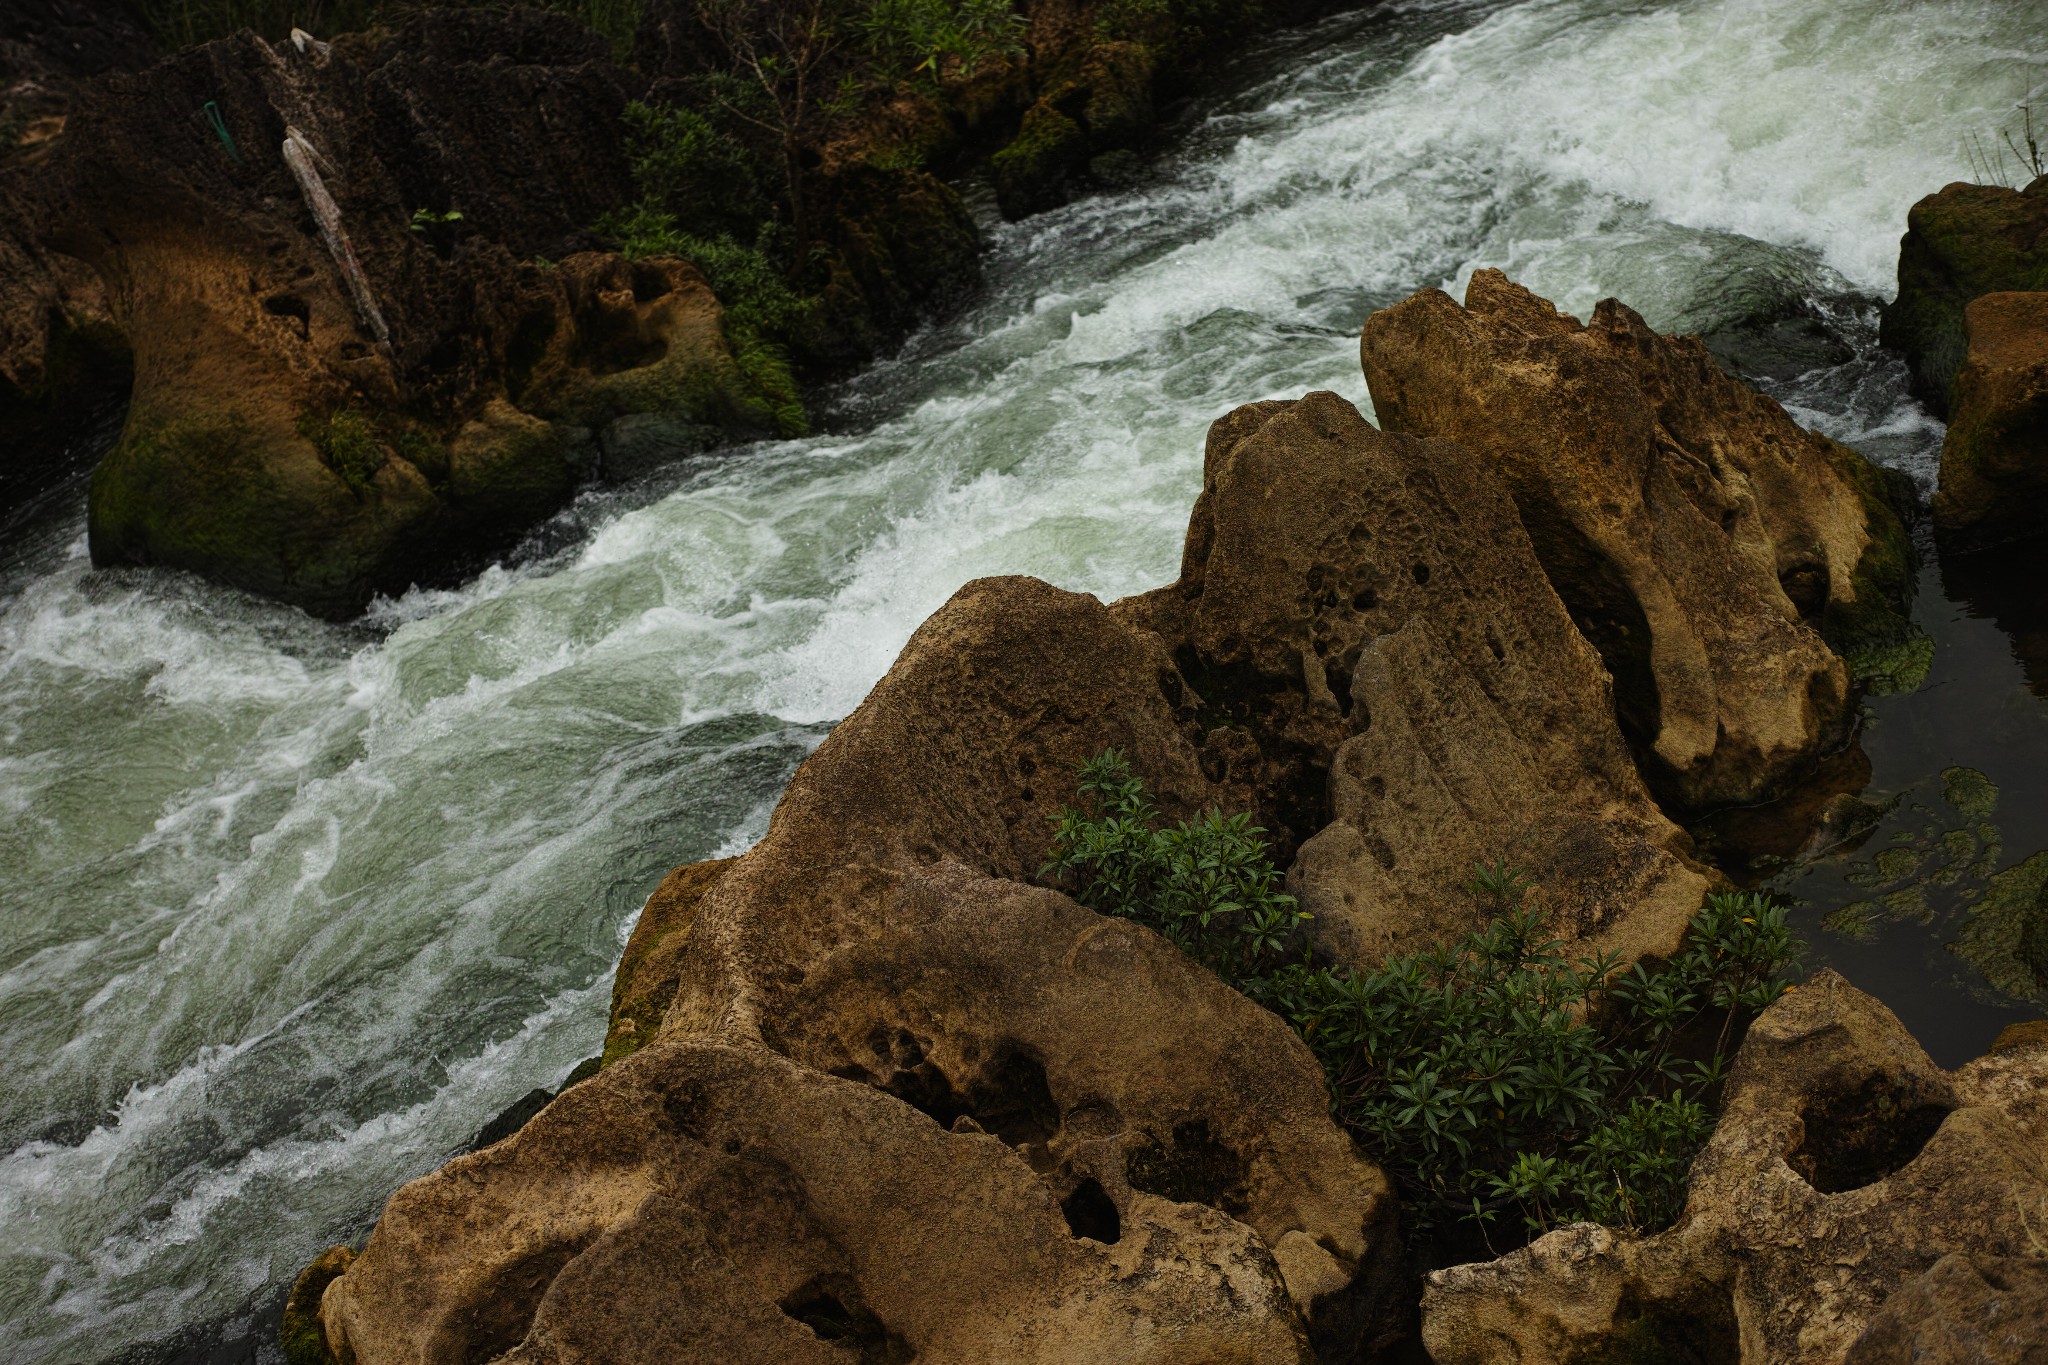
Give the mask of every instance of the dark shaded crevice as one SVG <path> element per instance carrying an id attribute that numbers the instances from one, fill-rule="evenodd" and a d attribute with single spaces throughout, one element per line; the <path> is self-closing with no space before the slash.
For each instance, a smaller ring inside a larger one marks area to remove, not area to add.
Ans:
<path id="1" fill-rule="evenodd" d="M 1248 1169 L 1244 1157 L 1214 1136 L 1206 1119 L 1196 1118 L 1175 1125 L 1170 1142 L 1155 1141 L 1126 1153 L 1126 1176 L 1132 1188 L 1177 1202 L 1207 1204 L 1235 1217 L 1248 1209 Z"/>
<path id="2" fill-rule="evenodd" d="M 1119 1211 L 1099 1182 L 1091 1177 L 1081 1181 L 1061 1203 L 1061 1211 L 1070 1230 L 1076 1238 L 1086 1238 L 1107 1245 L 1117 1244 L 1121 1235 Z"/>
<path id="3" fill-rule="evenodd" d="M 1954 1107 L 1940 1098 L 1904 1091 L 1887 1078 L 1873 1076 L 1854 1092 L 1818 1096 L 1802 1108 L 1803 1139 L 1786 1157 L 1788 1164 L 1820 1194 L 1835 1194 L 1871 1185 L 1903 1168 L 1919 1154 Z"/>
<path id="4" fill-rule="evenodd" d="M 858 1351 L 860 1365 L 905 1365 L 916 1358 L 916 1351 L 868 1308 L 851 1276 L 836 1273 L 816 1276 L 784 1298 L 778 1305 L 783 1313 L 808 1328 L 819 1340 Z"/>

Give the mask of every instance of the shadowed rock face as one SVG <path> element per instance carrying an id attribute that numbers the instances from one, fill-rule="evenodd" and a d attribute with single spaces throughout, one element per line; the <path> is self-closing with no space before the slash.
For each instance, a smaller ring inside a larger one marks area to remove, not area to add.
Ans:
<path id="1" fill-rule="evenodd" d="M 1881 475 L 1856 453 L 1796 426 L 1776 403 L 1725 375 L 1695 339 L 1660 337 L 1623 305 L 1606 300 L 1585 326 L 1493 271 L 1475 272 L 1463 308 L 1433 289 L 1371 317 L 1364 328 L 1361 354 L 1377 412 L 1387 430 L 1452 439 L 1492 459 L 1505 476 L 1544 571 L 1614 677 L 1616 706 L 1652 786 L 1667 803 L 1688 810 L 1757 799 L 1795 778 L 1844 733 L 1851 675 L 1827 640 L 1853 656 L 1881 649 L 1908 629 L 1895 608 L 1907 587 L 1910 552 Z"/>
<path id="2" fill-rule="evenodd" d="M 85 337 L 131 348 L 135 375 L 126 427 L 92 485 L 92 545 L 96 562 L 179 566 L 328 615 L 353 614 L 373 595 L 464 570 L 556 508 L 581 479 L 622 476 L 739 435 L 770 434 L 791 422 L 784 374 L 736 363 L 718 301 L 693 266 L 678 260 L 625 261 L 601 251 L 588 226 L 634 195 L 622 113 L 646 80 L 609 62 L 609 45 L 560 14 L 466 9 L 420 12 L 398 27 L 299 49 L 243 34 L 188 49 L 136 75 L 110 75 L 79 93 L 62 135 L 36 164 L 5 169 L 0 261 L 23 281 L 0 301 L 0 433 L 49 407 L 65 339 Z M 976 276 L 976 230 L 954 194 L 921 172 L 861 170 L 825 177 L 817 192 L 834 219 L 826 310 L 838 328 L 820 354 L 838 364 L 859 358 Z"/>
<path id="3" fill-rule="evenodd" d="M 1937 526 L 1958 549 L 2048 534 L 2048 292 L 1986 294 L 1971 301 L 1965 311 L 1966 353 L 1953 385 L 1949 428 L 1944 443 L 1934 513 Z"/>
<path id="4" fill-rule="evenodd" d="M 2048 1259 L 2040 1255 L 2000 1256 L 1952 1252 L 1894 1292 L 1848 1353 L 1846 1365 L 2037 1365 L 2048 1360 Z"/>
<path id="5" fill-rule="evenodd" d="M 2029 1217 L 2048 1204 L 2048 1050 L 2038 1039 L 1995 1051 L 1951 1073 L 1936 1068 L 1888 1010 L 1826 970 L 1764 1011 L 1746 1038 L 1729 1081 L 1723 1118 L 1693 1167 L 1687 1212 L 1672 1230 L 1640 1240 L 1586 1224 L 1559 1230 L 1498 1261 L 1436 1272 L 1425 1288 L 1423 1336 L 1434 1360 L 1450 1365 L 1514 1358 L 1526 1365 L 1617 1357 L 1631 1347 L 1684 1342 L 1701 1361 L 1733 1361 L 1739 1358 L 1783 1362 L 1906 1359 L 1884 1344 L 1899 1340 L 1897 1312 L 1935 1289 L 1950 1301 L 1968 1289 L 1953 1270 L 1936 1276 L 1947 1289 L 1915 1279 L 1953 1253 L 1996 1258 L 2030 1254 Z M 2025 1330 L 2044 1340 L 2037 1295 Z"/>
<path id="6" fill-rule="evenodd" d="M 532 262 L 533 255 L 570 256 L 579 240 L 561 224 L 589 221 L 630 190 L 616 121 L 627 97 L 580 28 L 556 18 L 424 16 L 389 43 L 300 52 L 244 34 L 183 52 L 138 76 L 111 76 L 79 101 L 62 141 L 26 185 L 43 245 L 89 267 L 104 287 L 106 313 L 134 351 L 135 383 L 125 432 L 96 475 L 90 505 L 95 560 L 182 566 L 328 614 L 342 614 L 500 542 L 558 505 L 591 463 L 574 425 L 628 369 L 660 376 L 640 402 L 717 418 L 743 387 L 720 330 L 718 305 L 690 267 L 571 256 L 558 271 Z M 279 152 L 289 127 L 298 130 L 363 278 L 357 289 L 319 229 L 313 204 Z M 460 223 L 414 232 L 413 210 L 460 211 Z"/>
<path id="7" fill-rule="evenodd" d="M 1908 230 L 1901 240 L 1897 297 L 1883 310 L 1880 337 L 1884 345 L 1905 353 L 1916 393 L 1936 415 L 1948 416 L 1953 386 L 1967 349 L 1965 311 L 1972 300 L 1991 292 L 2048 290 L 2048 178 L 2043 176 L 2021 190 L 1957 182 L 1917 202 L 1908 214 Z"/>

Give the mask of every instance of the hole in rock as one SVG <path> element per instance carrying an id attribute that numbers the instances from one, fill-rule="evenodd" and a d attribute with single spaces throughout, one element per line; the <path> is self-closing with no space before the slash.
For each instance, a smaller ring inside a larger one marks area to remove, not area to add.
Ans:
<path id="1" fill-rule="evenodd" d="M 1953 1107 L 1922 1094 L 1905 1093 L 1882 1077 L 1875 1077 L 1854 1092 L 1817 1097 L 1802 1110 L 1804 1138 L 1786 1160 L 1818 1193 L 1831 1194 L 1868 1186 L 1901 1169 L 1918 1155 Z"/>
<path id="2" fill-rule="evenodd" d="M 1830 581 L 1826 566 L 1817 563 L 1807 562 L 1790 566 L 1781 572 L 1779 578 L 1781 588 L 1804 621 L 1813 622 L 1820 618 L 1827 604 Z"/>
<path id="3" fill-rule="evenodd" d="M 527 314 L 517 325 L 505 349 L 505 381 L 508 397 L 516 402 L 524 392 L 556 329 L 557 320 L 552 310 L 538 310 Z"/>
<path id="4" fill-rule="evenodd" d="M 1097 1180 L 1091 1177 L 1082 1181 L 1061 1203 L 1061 1211 L 1073 1235 L 1078 1238 L 1085 1238 L 1113 1246 L 1120 1240 L 1120 1216 L 1117 1207 Z"/>
<path id="5" fill-rule="evenodd" d="M 265 298 L 261 304 L 267 314 L 288 320 L 293 325 L 292 329 L 302 340 L 309 335 L 310 319 L 310 309 L 303 299 L 291 294 L 278 294 Z"/>
<path id="6" fill-rule="evenodd" d="M 1416 584 L 1425 586 L 1430 582 L 1431 571 L 1428 565 L 1418 562 L 1412 566 L 1411 574 Z"/>
<path id="7" fill-rule="evenodd" d="M 1369 587 L 1358 591 L 1352 598 L 1352 604 L 1355 609 L 1362 612 L 1374 609 L 1378 604 L 1378 598 L 1375 590 Z"/>
<path id="8" fill-rule="evenodd" d="M 1126 1175 L 1131 1187 L 1177 1202 L 1208 1204 L 1236 1217 L 1247 1209 L 1247 1173 L 1245 1163 L 1235 1151 L 1212 1135 L 1207 1119 L 1194 1119 L 1175 1125 L 1170 1145 L 1155 1141 L 1126 1153 Z"/>
<path id="9" fill-rule="evenodd" d="M 668 295 L 672 291 L 667 275 L 659 268 L 647 262 L 638 262 L 633 265 L 631 280 L 633 295 L 636 303 L 645 304 Z"/>
<path id="10" fill-rule="evenodd" d="M 862 1365 L 903 1365 L 915 1359 L 916 1352 L 868 1309 L 850 1275 L 830 1274 L 814 1277 L 777 1305 L 788 1316 L 804 1325 L 820 1340 L 856 1349 Z"/>
<path id="11" fill-rule="evenodd" d="M 1708 1292 L 1695 1302 L 1642 1302 L 1625 1292 L 1615 1311 L 1612 1330 L 1589 1349 L 1571 1357 L 1572 1365 L 1621 1365 L 1625 1362 L 1656 1362 L 1660 1365 L 1739 1365 L 1739 1330 L 1731 1303 Z"/>
<path id="12" fill-rule="evenodd" d="M 896 1053 L 901 1063 L 880 1087 L 949 1129 L 964 1115 L 1011 1147 L 1044 1146 L 1059 1129 L 1060 1110 L 1052 1095 L 1042 1061 L 1022 1045 L 1008 1041 L 996 1045 L 984 1066 L 960 1087 L 926 1056 L 921 1043 L 907 1048 L 899 1041 L 910 1037 L 901 1031 Z"/>

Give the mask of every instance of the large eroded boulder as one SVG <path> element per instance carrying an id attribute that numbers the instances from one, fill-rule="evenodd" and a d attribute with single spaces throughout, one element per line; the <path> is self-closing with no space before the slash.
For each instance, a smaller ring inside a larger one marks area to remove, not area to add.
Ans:
<path id="1" fill-rule="evenodd" d="M 1985 1288 L 1965 1281 L 1996 1273 L 1995 1259 L 2036 1255 L 2040 1212 L 2048 1206 L 2048 1045 L 2036 1035 L 1949 1072 L 1935 1066 L 1888 1010 L 1829 970 L 1772 1004 L 1753 1024 L 1736 1059 L 1718 1128 L 1693 1165 L 1686 1212 L 1671 1230 L 1642 1239 L 1583 1224 L 1556 1231 L 1497 1261 L 1441 1270 L 1428 1277 L 1423 1306 L 1423 1338 L 1438 1365 L 1481 1365 L 1509 1358 L 1530 1365 L 1616 1358 L 1629 1350 L 1684 1342 L 1698 1359 L 1814 1365 L 1943 1357 L 1899 1354 L 1896 1345 L 1917 1330 L 1930 1351 L 1943 1333 L 1938 1318 L 1900 1324 L 1912 1303 L 1957 1305 Z M 2001 1299 L 2033 1340 L 2048 1340 L 2047 1298 Z"/>
<path id="2" fill-rule="evenodd" d="M 1302 840 L 1291 878 L 1320 948 L 1358 966 L 1459 936 L 1477 926 L 1482 904 L 1462 890 L 1476 863 L 1504 860 L 1535 880 L 1564 937 L 1635 956 L 1672 951 L 1710 881 L 1639 779 L 1615 720 L 1609 677 L 1548 583 L 1501 478 L 1486 459 L 1450 442 L 1381 433 L 1337 395 L 1241 407 L 1212 427 L 1179 582 L 1122 607 L 1174 646 L 1181 675 L 1205 701 L 1206 754 L 1256 753 L 1260 803 Z"/>
<path id="3" fill-rule="evenodd" d="M 1967 353 L 1965 310 L 1974 299 L 1995 292 L 2048 290 L 2048 177 L 2041 177 L 2021 190 L 1958 182 L 1920 200 L 1908 213 L 1908 230 L 1901 240 L 1897 296 L 1882 312 L 1880 337 L 1884 345 L 1905 353 L 1915 391 L 1937 415 L 1948 416 L 1953 385 Z"/>
<path id="4" fill-rule="evenodd" d="M 1544 571 L 1614 677 L 1617 710 L 1652 786 L 1667 803 L 1687 810 L 1757 800 L 1794 781 L 1844 735 L 1852 673 L 1829 643 L 1872 672 L 1910 630 L 1896 610 L 1910 584 L 1910 548 L 1883 474 L 1854 452 L 1794 424 L 1779 405 L 1726 374 L 1696 339 L 1660 337 L 1629 309 L 1608 299 L 1584 325 L 1491 269 L 1474 273 L 1463 306 L 1432 289 L 1367 319 L 1360 352 L 1376 410 L 1387 431 L 1448 438 L 1493 459 L 1505 476 Z"/>
<path id="5" fill-rule="evenodd" d="M 1971 301 L 1965 311 L 1965 355 L 1953 383 L 1949 428 L 1943 444 L 1938 489 L 1933 503 L 1936 526 L 1959 548 L 2048 534 L 2048 292 L 1986 294 Z"/>
<path id="6" fill-rule="evenodd" d="M 1090 599 L 1022 579 L 973 583 L 920 630 L 891 674 L 798 772 L 762 843 L 737 861 L 678 874 L 651 908 L 618 999 L 641 1044 L 553 1103 L 518 1136 L 399 1192 L 360 1258 L 325 1293 L 327 1339 L 362 1363 L 456 1359 L 619 1359 L 618 1352 L 704 1350 L 723 1360 L 831 1359 L 834 1339 L 928 1360 L 1061 1359 L 1080 1346 L 1100 1360 L 1302 1360 L 1312 1340 L 1335 1342 L 1339 1360 L 1396 1328 L 1393 1203 L 1384 1180 L 1332 1122 L 1317 1064 L 1289 1029 L 1145 929 L 1085 912 L 1060 893 L 1023 884 L 1043 861 L 1053 812 L 1081 760 L 1112 744 L 1127 749 L 1171 807 L 1187 814 L 1221 792 L 1202 775 L 1164 647 Z M 737 1096 L 732 1127 L 691 1116 L 659 1129 L 676 1093 Z M 678 1262 L 666 1248 L 705 1245 Z"/>

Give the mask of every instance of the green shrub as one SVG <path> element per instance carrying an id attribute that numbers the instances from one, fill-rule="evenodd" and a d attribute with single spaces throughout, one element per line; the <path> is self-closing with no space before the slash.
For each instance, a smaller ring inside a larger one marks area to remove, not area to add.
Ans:
<path id="1" fill-rule="evenodd" d="M 1779 995 L 1800 954 L 1781 907 L 1756 894 L 1715 892 L 1695 916 L 1677 959 L 1657 967 L 1568 956 L 1519 876 L 1503 866 L 1481 867 L 1471 886 L 1492 904 L 1490 923 L 1461 942 L 1358 971 L 1285 956 L 1292 931 L 1306 916 L 1282 893 L 1260 832 L 1245 816 L 1210 815 L 1162 831 L 1142 782 L 1111 750 L 1083 767 L 1080 788 L 1092 808 L 1059 813 L 1048 873 L 1057 874 L 1090 907 L 1143 921 L 1293 1024 L 1326 1069 L 1336 1115 L 1383 1165 L 1401 1193 L 1410 1229 L 1426 1234 L 1449 1218 L 1487 1224 L 1513 1209 L 1529 1234 L 1581 1219 L 1645 1231 L 1668 1224 L 1682 1210 L 1690 1162 L 1708 1135 L 1737 1024 Z"/>
<path id="2" fill-rule="evenodd" d="M 687 215 L 696 234 L 754 238 L 775 215 L 774 200 L 765 186 L 775 173 L 757 153 L 694 108 L 652 105 L 633 101 L 625 110 L 629 164 L 644 207 L 652 212 Z"/>
<path id="3" fill-rule="evenodd" d="M 1216 810 L 1162 830 L 1143 784 L 1120 752 L 1112 748 L 1082 767 L 1079 789 L 1089 809 L 1063 809 L 1057 817 L 1052 859 L 1040 875 L 1057 876 L 1073 887 L 1077 900 L 1097 911 L 1136 919 L 1157 931 L 1226 980 L 1241 988 L 1277 968 L 1296 929 L 1306 917 L 1282 891 L 1259 828 L 1244 814 L 1226 817 Z"/>

